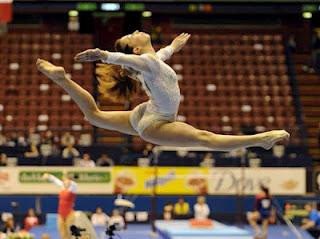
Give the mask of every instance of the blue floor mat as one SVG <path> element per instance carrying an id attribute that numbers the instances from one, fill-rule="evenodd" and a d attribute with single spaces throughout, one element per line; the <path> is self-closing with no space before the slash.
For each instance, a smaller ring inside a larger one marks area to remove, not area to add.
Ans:
<path id="1" fill-rule="evenodd" d="M 151 229 L 150 225 L 142 224 L 144 225 L 138 224 L 131 224 L 128 226 L 128 230 L 118 233 L 120 237 L 116 236 L 115 239 L 129 239 L 149 239 L 153 238 L 150 235 Z M 287 226 L 281 225 L 270 226 L 268 239 L 296 239 L 295 235 L 291 232 Z M 50 234 L 52 239 L 60 239 L 58 232 L 54 229 L 49 229 L 44 226 L 38 226 L 30 231 L 35 235 L 35 239 L 41 239 L 41 234 L 46 233 Z M 98 239 L 105 239 L 107 238 L 103 229 L 101 228 L 97 228 Z M 307 232 L 300 230 L 304 239 L 313 239 Z M 245 229 L 253 233 L 253 232 L 250 226 L 245 226 L 244 229 Z M 158 238 L 161 239 L 163 238 Z"/>

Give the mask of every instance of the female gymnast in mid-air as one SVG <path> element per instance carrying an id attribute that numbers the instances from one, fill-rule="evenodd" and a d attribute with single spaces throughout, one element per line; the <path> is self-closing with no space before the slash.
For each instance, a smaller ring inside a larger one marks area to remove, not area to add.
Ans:
<path id="1" fill-rule="evenodd" d="M 170 58 L 172 54 L 179 51 L 186 43 L 191 34 L 183 33 L 173 40 L 170 45 L 156 52 L 152 45 L 150 35 L 143 32 L 136 31 L 117 40 L 115 44 L 116 52 L 105 51 L 98 49 L 90 49 L 76 55 L 74 59 L 78 62 L 86 62 L 101 61 L 105 63 L 121 66 L 117 68 L 117 72 L 109 70 L 100 75 L 100 89 L 106 89 L 105 94 L 111 94 L 118 93 L 119 97 L 123 96 L 127 97 L 135 90 L 134 83 L 137 79 L 149 97 L 149 101 L 142 103 L 130 111 L 103 111 L 99 110 L 92 95 L 68 77 L 63 67 L 56 66 L 45 60 L 37 59 L 37 66 L 39 71 L 58 84 L 68 93 L 81 109 L 87 119 L 92 125 L 106 129 L 132 135 L 138 135 L 144 140 L 154 144 L 179 147 L 206 147 L 218 151 L 228 151 L 241 148 L 252 147 L 262 147 L 269 150 L 276 142 L 289 138 L 289 134 L 284 130 L 275 130 L 253 135 L 240 136 L 222 135 L 203 130 L 197 129 L 186 123 L 176 121 L 180 100 L 180 93 L 176 72 L 164 62 Z"/>

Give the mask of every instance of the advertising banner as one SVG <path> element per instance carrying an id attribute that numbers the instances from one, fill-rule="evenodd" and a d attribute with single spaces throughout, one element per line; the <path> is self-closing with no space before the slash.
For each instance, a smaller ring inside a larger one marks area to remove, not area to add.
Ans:
<path id="1" fill-rule="evenodd" d="M 114 193 L 143 194 L 151 194 L 155 182 L 157 182 L 156 193 L 159 194 L 164 194 L 179 195 L 183 194 L 187 195 L 198 194 L 204 194 L 208 193 L 208 176 L 209 170 L 205 168 L 195 167 L 158 167 L 157 172 L 157 180 L 155 176 L 155 169 L 150 167 L 143 168 L 135 167 L 114 167 Z"/>
<path id="2" fill-rule="evenodd" d="M 69 176 L 73 178 L 73 180 L 77 182 L 78 186 L 78 194 L 112 194 L 112 175 L 111 168 L 94 168 L 58 167 L 19 167 L 13 168 L 7 167 L 5 168 L 0 168 L 0 194 L 55 194 L 59 192 L 59 187 L 48 181 L 43 179 L 42 177 L 44 173 L 52 174 L 60 179 L 61 179 L 65 176 Z"/>
<path id="3" fill-rule="evenodd" d="M 42 177 L 44 173 L 50 173 L 61 179 L 65 176 L 71 177 L 78 183 L 78 194 L 101 194 L 105 195 L 116 194 L 132 194 L 151 195 L 153 192 L 153 188 L 156 182 L 156 193 L 162 195 L 197 195 L 201 194 L 218 195 L 235 195 L 240 194 L 253 195 L 259 192 L 259 185 L 262 184 L 270 187 L 271 194 L 280 195 L 304 195 L 306 192 L 306 170 L 303 168 L 246 168 L 243 170 L 240 168 L 220 168 L 182 167 L 158 167 L 157 169 L 150 167 L 104 167 L 98 168 L 58 167 L 4 167 L 0 169 L 0 194 L 55 194 L 59 192 L 59 188 L 55 185 L 43 179 Z"/>
<path id="4" fill-rule="evenodd" d="M 231 195 L 238 194 L 253 195 L 259 192 L 259 186 L 262 184 L 269 187 L 272 194 L 283 195 L 304 195 L 306 192 L 306 170 L 303 168 L 244 168 L 244 171 L 240 168 L 213 168 L 210 170 L 209 189 L 209 194 L 214 195 Z"/>

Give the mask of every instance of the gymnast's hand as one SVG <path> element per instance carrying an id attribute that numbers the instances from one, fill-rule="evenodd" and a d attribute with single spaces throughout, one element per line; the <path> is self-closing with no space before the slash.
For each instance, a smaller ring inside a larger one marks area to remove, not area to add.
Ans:
<path id="1" fill-rule="evenodd" d="M 49 178 L 49 174 L 48 173 L 44 173 L 42 176 L 42 177 L 44 180 L 48 180 Z"/>
<path id="2" fill-rule="evenodd" d="M 94 48 L 96 49 L 89 49 L 85 51 L 78 53 L 74 58 L 75 61 L 80 62 L 89 62 L 98 61 L 104 58 L 107 58 L 108 55 L 107 51 L 100 50 L 99 48 Z"/>
<path id="3" fill-rule="evenodd" d="M 187 33 L 183 33 L 181 34 L 174 39 L 171 44 L 171 48 L 172 46 L 174 50 L 174 52 L 177 52 L 181 50 L 183 46 L 187 43 L 188 40 L 191 36 L 192 35 Z"/>

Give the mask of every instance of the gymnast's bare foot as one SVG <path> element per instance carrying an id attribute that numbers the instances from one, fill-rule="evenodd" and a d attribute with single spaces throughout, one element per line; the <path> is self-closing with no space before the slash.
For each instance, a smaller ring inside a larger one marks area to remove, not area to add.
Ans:
<path id="1" fill-rule="evenodd" d="M 258 135 L 260 139 L 258 143 L 258 146 L 262 147 L 267 150 L 273 147 L 274 144 L 280 141 L 289 139 L 290 135 L 287 131 L 283 130 L 274 130 L 270 131 L 259 134 Z"/>
<path id="2" fill-rule="evenodd" d="M 38 59 L 36 63 L 38 70 L 48 77 L 49 78 L 54 81 L 60 81 L 66 78 L 66 73 L 63 67 L 53 65 L 53 64 L 47 61 L 42 59 Z"/>

